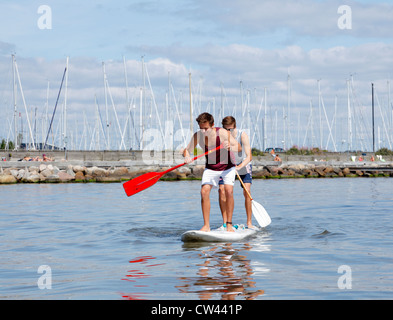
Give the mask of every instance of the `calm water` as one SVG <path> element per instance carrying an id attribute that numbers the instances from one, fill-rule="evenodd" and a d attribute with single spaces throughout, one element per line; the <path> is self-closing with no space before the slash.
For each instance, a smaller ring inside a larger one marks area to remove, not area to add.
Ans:
<path id="1" fill-rule="evenodd" d="M 0 185 L 0 299 L 162 299 L 166 300 L 205 299 L 393 299 L 393 211 L 392 178 L 365 179 L 348 179 L 254 180 L 252 192 L 255 200 L 263 205 L 272 217 L 272 224 L 255 237 L 241 243 L 185 245 L 179 239 L 183 231 L 202 227 L 198 181 L 160 182 L 149 189 L 130 198 L 125 197 L 121 184 L 108 184 Z M 235 223 L 245 223 L 245 214 L 240 186 L 235 187 Z M 221 222 L 215 192 L 212 192 L 212 226 L 219 226 Z M 40 266 L 49 266 L 39 273 Z"/>

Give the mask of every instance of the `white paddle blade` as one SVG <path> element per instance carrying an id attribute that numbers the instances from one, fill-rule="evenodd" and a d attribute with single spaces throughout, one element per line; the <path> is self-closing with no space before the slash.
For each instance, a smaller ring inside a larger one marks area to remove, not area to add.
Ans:
<path id="1" fill-rule="evenodd" d="M 268 226 L 271 222 L 271 218 L 270 217 L 263 206 L 255 201 L 253 199 L 252 204 L 252 212 L 260 227 L 264 227 Z"/>

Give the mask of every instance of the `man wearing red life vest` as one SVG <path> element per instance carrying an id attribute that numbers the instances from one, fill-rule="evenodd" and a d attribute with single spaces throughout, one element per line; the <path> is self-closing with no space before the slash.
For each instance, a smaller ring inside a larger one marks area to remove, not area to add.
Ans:
<path id="1" fill-rule="evenodd" d="M 196 120 L 200 130 L 195 133 L 187 147 L 183 152 L 186 164 L 192 161 L 191 155 L 196 146 L 200 145 L 206 152 L 222 145 L 221 149 L 211 153 L 206 156 L 206 167 L 202 176 L 201 199 L 201 204 L 204 222 L 201 231 L 210 232 L 210 192 L 213 187 L 218 187 L 221 176 L 224 182 L 224 189 L 227 201 L 226 202 L 227 222 L 226 220 L 227 231 L 233 232 L 232 219 L 234 207 L 233 189 L 236 173 L 235 164 L 232 162 L 230 152 L 237 152 L 241 151 L 241 147 L 237 141 L 224 129 L 218 127 L 214 127 L 214 119 L 212 115 L 208 113 L 201 113 Z"/>

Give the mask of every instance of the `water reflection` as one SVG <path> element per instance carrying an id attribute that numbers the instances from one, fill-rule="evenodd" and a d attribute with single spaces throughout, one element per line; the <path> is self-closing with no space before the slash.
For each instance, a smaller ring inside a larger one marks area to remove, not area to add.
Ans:
<path id="1" fill-rule="evenodd" d="M 148 287 L 149 285 L 137 284 L 137 280 L 149 278 L 153 275 L 149 274 L 150 270 L 149 268 L 163 265 L 165 264 L 154 264 L 152 260 L 157 258 L 150 256 L 141 256 L 133 259 L 128 262 L 133 265 L 133 269 L 128 270 L 126 276 L 121 280 L 128 281 L 134 283 L 133 287 L 140 288 Z M 126 294 L 125 293 L 121 294 L 122 298 L 129 300 L 144 300 L 145 292 L 134 292 Z"/>
<path id="2" fill-rule="evenodd" d="M 261 258 L 263 252 L 270 251 L 270 246 L 260 239 L 249 243 L 184 243 L 182 247 L 183 251 L 177 253 L 183 258 L 175 264 L 182 264 L 182 272 L 176 271 L 177 275 L 163 271 L 172 269 L 167 263 L 162 263 L 168 256 L 137 256 L 128 261 L 130 265 L 122 279 L 128 283 L 125 292 L 119 293 L 123 299 L 134 300 L 155 299 L 158 291 L 168 299 L 233 300 L 253 300 L 265 293 L 256 279 L 260 279 L 270 271 L 263 262 Z M 161 285 L 161 290 L 165 288 L 163 292 L 158 290 Z"/>
<path id="3" fill-rule="evenodd" d="M 201 300 L 217 299 L 217 296 L 224 300 L 234 300 L 237 298 L 248 300 L 252 300 L 259 296 L 264 294 L 264 290 L 257 288 L 255 279 L 253 277 L 254 271 L 251 265 L 251 261 L 247 256 L 246 252 L 251 250 L 252 246 L 248 243 L 242 244 L 235 244 L 241 248 L 235 249 L 233 244 L 230 243 L 226 244 L 214 244 L 204 249 L 200 248 L 201 244 L 186 244 L 182 247 L 188 250 L 196 250 L 201 262 L 197 266 L 196 277 L 180 277 L 181 284 L 175 287 L 182 293 L 196 293 Z"/>

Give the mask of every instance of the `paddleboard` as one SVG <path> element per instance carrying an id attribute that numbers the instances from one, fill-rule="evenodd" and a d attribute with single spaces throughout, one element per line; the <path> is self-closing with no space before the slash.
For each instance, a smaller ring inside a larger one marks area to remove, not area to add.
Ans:
<path id="1" fill-rule="evenodd" d="M 222 228 L 215 229 L 208 232 L 197 230 L 191 230 L 187 231 L 182 234 L 181 239 L 184 242 L 234 242 L 242 240 L 251 236 L 257 233 L 260 229 L 256 227 L 252 229 L 247 228 L 243 226 L 239 226 L 234 232 L 229 232 Z"/>

